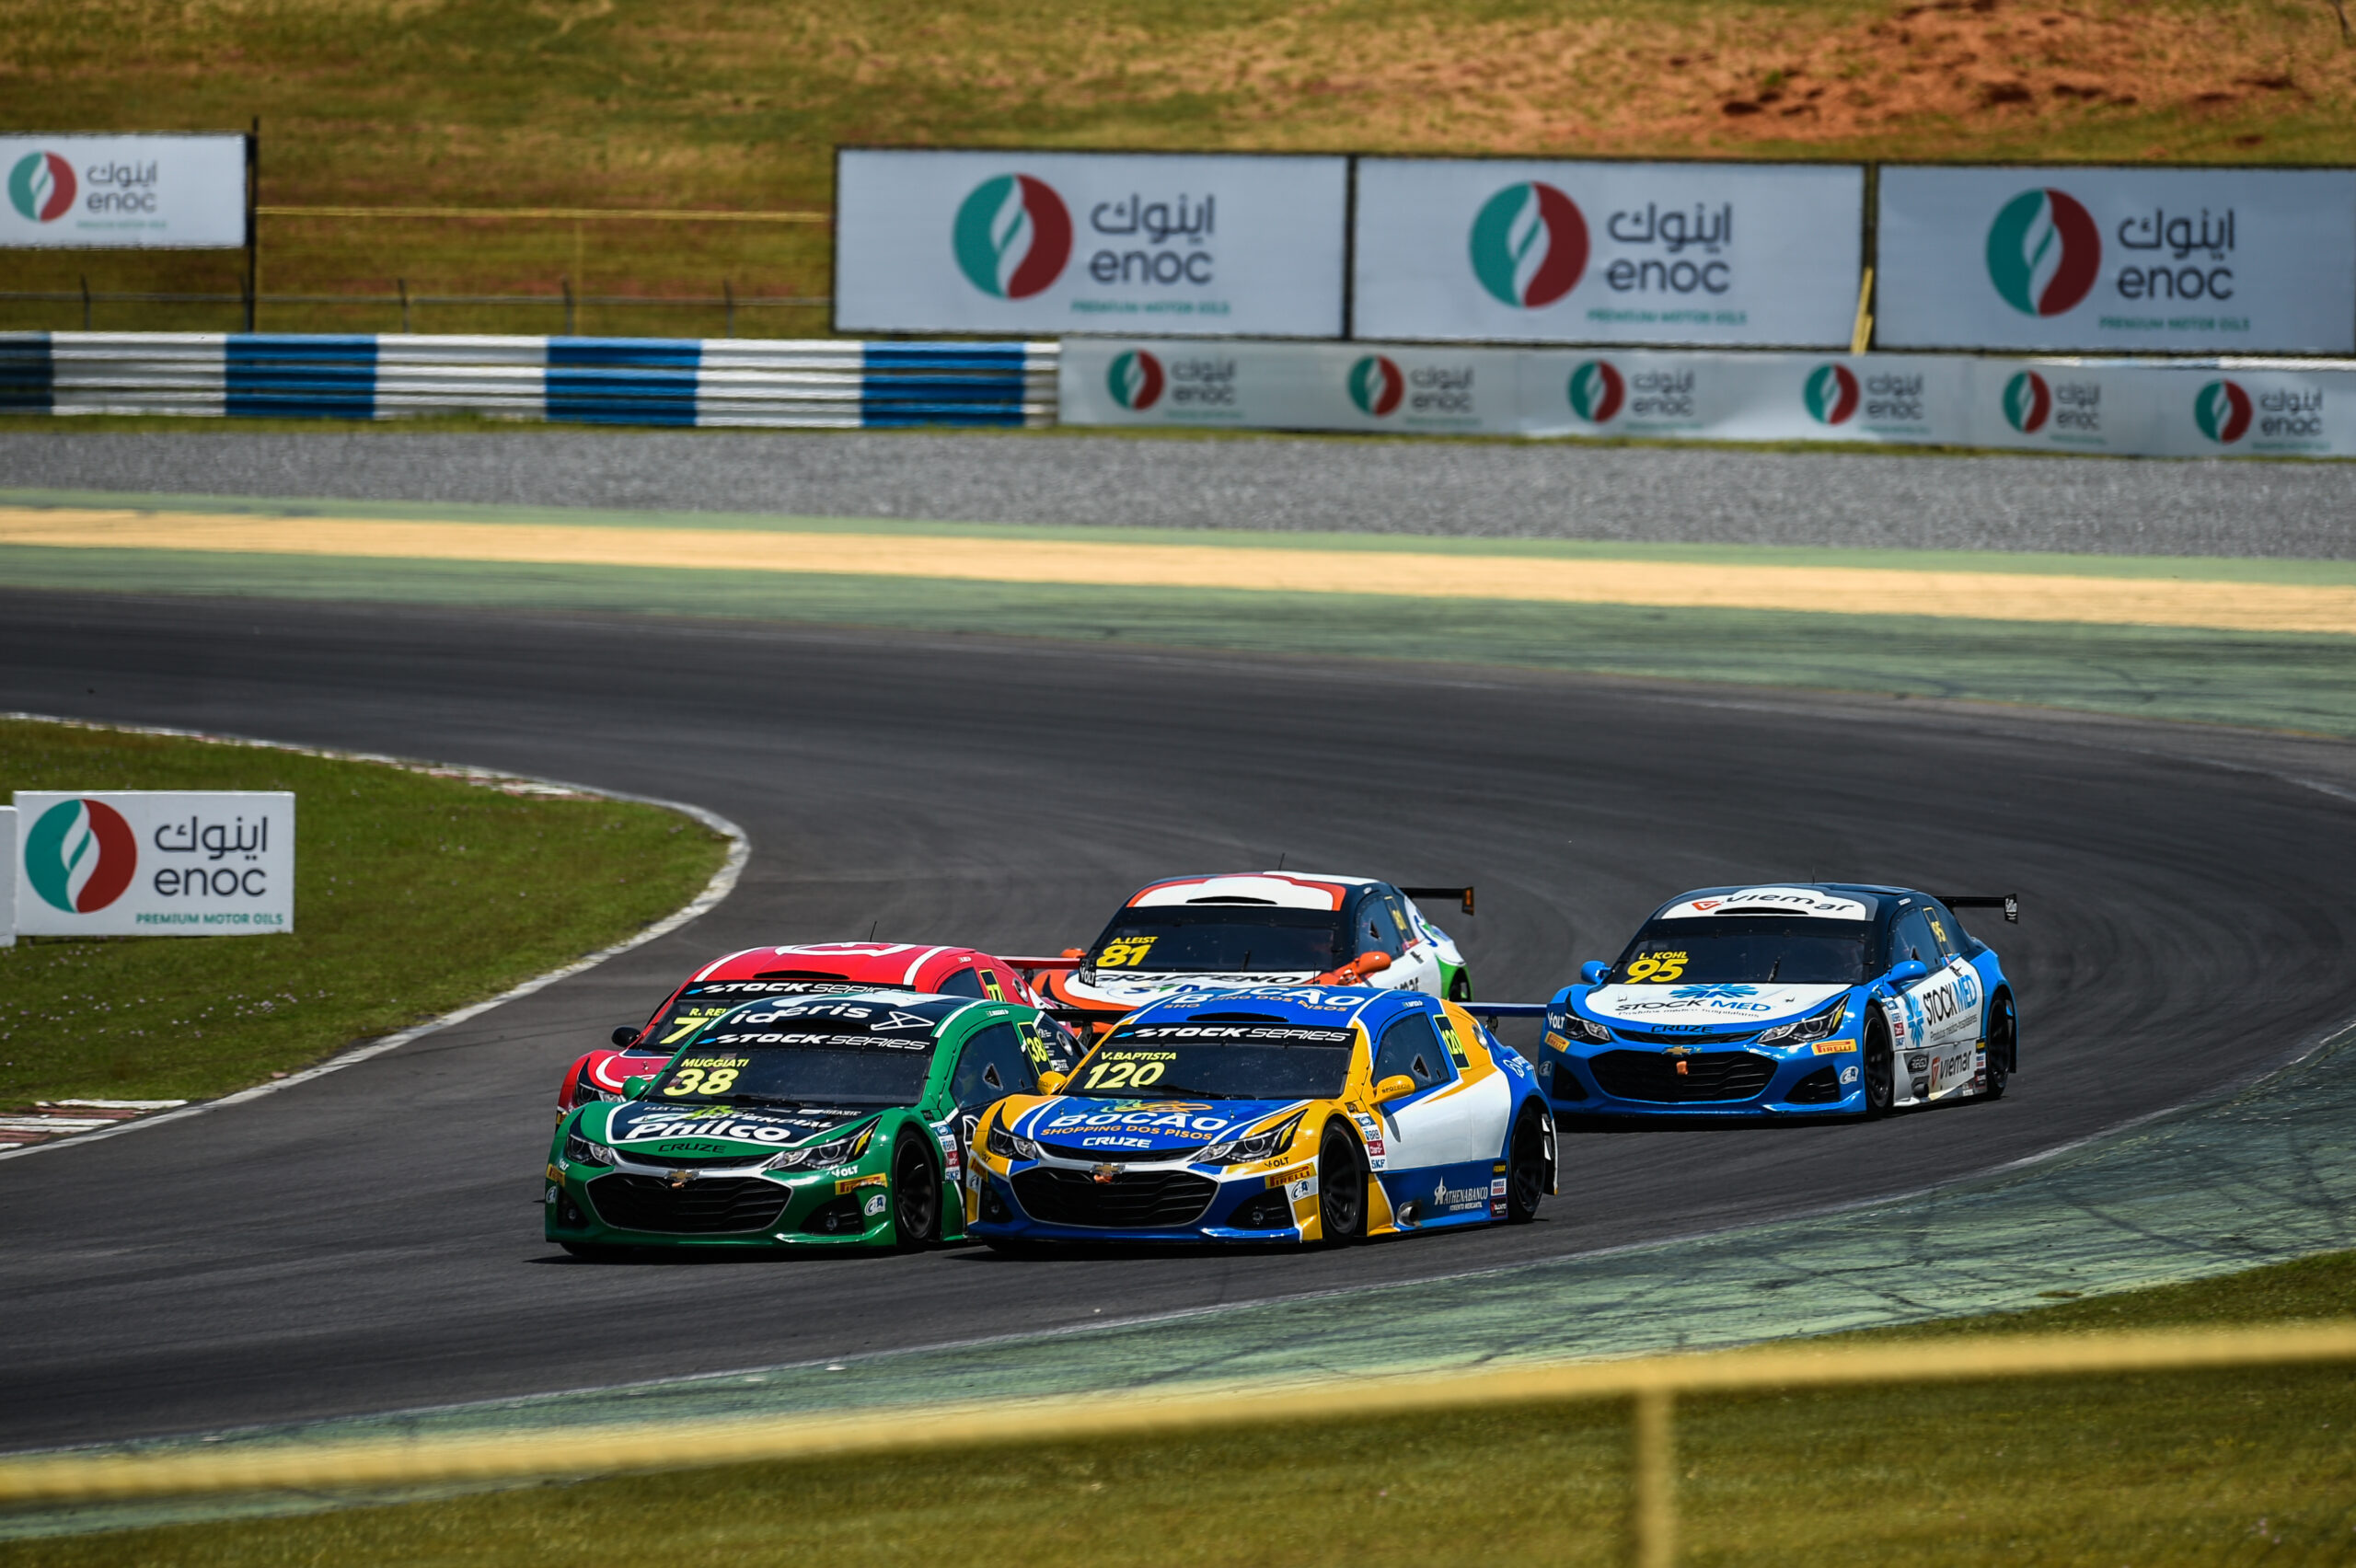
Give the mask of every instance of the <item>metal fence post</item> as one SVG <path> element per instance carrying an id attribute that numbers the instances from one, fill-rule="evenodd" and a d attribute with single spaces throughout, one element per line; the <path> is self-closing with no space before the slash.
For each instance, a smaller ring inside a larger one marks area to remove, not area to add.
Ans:
<path id="1" fill-rule="evenodd" d="M 575 299 L 572 279 L 568 276 L 560 280 L 562 289 L 565 316 L 565 336 L 575 336 Z"/>
<path id="2" fill-rule="evenodd" d="M 82 274 L 79 279 L 82 303 L 83 330 L 87 332 L 92 330 L 92 300 L 87 274 Z"/>
<path id="3" fill-rule="evenodd" d="M 1675 1533 L 1673 1393 L 1664 1389 L 1647 1389 L 1635 1393 L 1633 1403 L 1634 1492 L 1632 1516 L 1634 1568 L 1673 1568 L 1676 1549 Z"/>
<path id="4" fill-rule="evenodd" d="M 405 335 L 411 331 L 410 304 L 405 278 L 397 278 L 397 286 L 399 297 L 401 318 L 401 330 Z"/>
<path id="5" fill-rule="evenodd" d="M 723 278 L 723 294 L 725 306 L 725 329 L 722 336 L 733 339 L 735 304 L 733 292 L 733 282 Z"/>

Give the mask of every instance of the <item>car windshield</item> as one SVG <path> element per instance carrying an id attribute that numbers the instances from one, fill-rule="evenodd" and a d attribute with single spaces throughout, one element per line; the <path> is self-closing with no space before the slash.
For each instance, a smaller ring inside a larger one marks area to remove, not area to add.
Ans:
<path id="1" fill-rule="evenodd" d="M 630 1051 L 670 1055 L 696 1037 L 698 1031 L 752 998 L 874 990 L 874 987 L 826 977 L 798 979 L 779 978 L 697 982 L 681 988 Z"/>
<path id="2" fill-rule="evenodd" d="M 1609 974 L 1607 984 L 1723 984 L 1855 985 L 1865 981 L 1873 924 L 1786 916 L 1742 916 L 1714 918 L 1682 918 L 1648 922 Z"/>
<path id="3" fill-rule="evenodd" d="M 665 1068 L 646 1098 L 654 1102 L 830 1105 L 912 1104 L 921 1096 L 932 1058 L 935 1034 L 942 1020 L 974 1004 L 941 997 L 900 998 L 865 994 L 843 997 L 786 997 L 739 1005 L 709 1028 Z"/>
<path id="4" fill-rule="evenodd" d="M 1117 915 L 1090 951 L 1086 962 L 1091 968 L 1126 973 L 1322 973 L 1337 967 L 1356 954 L 1344 951 L 1343 917 L 1339 912 L 1265 905 L 1202 905 L 1179 906 L 1126 908 Z"/>
<path id="5" fill-rule="evenodd" d="M 1345 1086 L 1352 1061 L 1352 1030 L 1271 1021 L 1245 1022 L 1197 1019 L 1183 1023 L 1123 1025 L 1084 1059 L 1064 1092 L 1100 1098 L 1288 1100 L 1338 1097 Z"/>

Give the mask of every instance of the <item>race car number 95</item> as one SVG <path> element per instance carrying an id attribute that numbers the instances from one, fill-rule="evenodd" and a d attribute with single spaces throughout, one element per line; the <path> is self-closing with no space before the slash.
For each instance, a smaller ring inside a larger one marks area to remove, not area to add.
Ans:
<path id="1" fill-rule="evenodd" d="M 1629 982 L 1650 982 L 1660 983 L 1677 980 L 1683 974 L 1688 955 L 1682 951 L 1665 951 L 1645 955 L 1634 960 L 1628 966 L 1626 977 Z"/>

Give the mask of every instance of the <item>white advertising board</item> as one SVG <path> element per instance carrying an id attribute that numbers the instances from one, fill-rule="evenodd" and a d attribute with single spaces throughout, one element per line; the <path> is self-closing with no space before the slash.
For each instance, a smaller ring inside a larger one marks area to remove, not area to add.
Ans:
<path id="1" fill-rule="evenodd" d="M 1342 335 L 1347 163 L 1343 157 L 843 149 L 837 160 L 836 323 L 838 331 L 1333 337 Z"/>
<path id="2" fill-rule="evenodd" d="M 1884 167 L 1879 179 L 1877 342 L 1884 347 L 2203 352 L 2345 353 L 2356 348 L 2356 170 L 2031 167 Z"/>
<path id="3" fill-rule="evenodd" d="M 1066 423 L 1140 426 L 1230 426 L 1299 430 L 1507 434 L 1521 432 L 1521 353 L 1509 350 L 1427 348 L 1399 345 L 1238 343 L 1176 346 L 1164 341 L 1067 340 L 1059 365 L 1059 416 Z"/>
<path id="4" fill-rule="evenodd" d="M 10 135 L 0 136 L 0 175 L 6 175 L 6 201 L 0 204 L 0 248 L 237 248 L 247 245 L 245 137 L 234 134 L 179 135 Z"/>
<path id="5" fill-rule="evenodd" d="M 16 928 L 21 933 L 47 935 L 234 935 L 290 931 L 293 928 L 296 797 L 289 792 L 90 791 L 78 793 L 17 790 L 14 846 Z"/>
<path id="6" fill-rule="evenodd" d="M 17 857 L 12 853 L 0 861 L 0 947 L 15 946 L 15 894 Z M 14 846 L 16 834 L 16 810 L 13 806 L 0 807 L 0 842 Z"/>
<path id="7" fill-rule="evenodd" d="M 1354 330 L 1362 338 L 1847 348 L 1853 332 L 1863 262 L 1864 169 L 1856 165 L 1654 164 L 1363 158 L 1357 168 Z"/>

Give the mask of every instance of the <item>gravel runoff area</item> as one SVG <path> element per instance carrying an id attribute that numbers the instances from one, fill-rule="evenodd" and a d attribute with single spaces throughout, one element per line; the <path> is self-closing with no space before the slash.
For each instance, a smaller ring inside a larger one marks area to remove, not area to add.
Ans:
<path id="1" fill-rule="evenodd" d="M 641 433 L 538 430 L 445 434 L 373 432 L 132 433 L 61 431 L 0 433 L 0 486 L 124 492 L 727 512 L 970 522 L 2082 553 L 2356 559 L 2356 464 L 1640 449 L 1408 440 L 1136 438 L 1107 434 L 954 434 L 922 432 Z"/>

